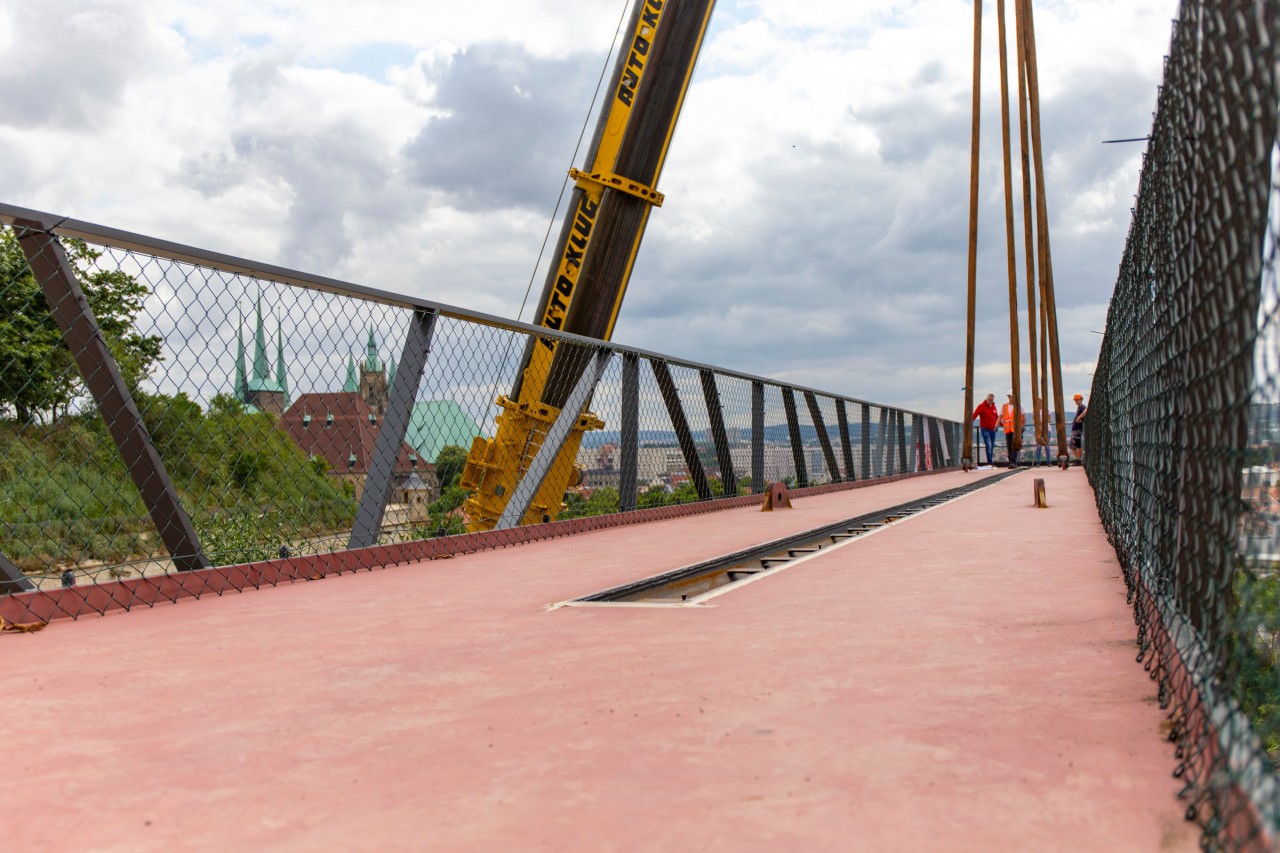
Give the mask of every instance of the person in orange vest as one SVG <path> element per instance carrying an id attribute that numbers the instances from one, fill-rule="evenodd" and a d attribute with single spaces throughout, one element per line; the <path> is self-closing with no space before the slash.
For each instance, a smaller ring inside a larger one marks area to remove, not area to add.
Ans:
<path id="1" fill-rule="evenodd" d="M 999 414 L 994 401 L 995 393 L 989 393 L 983 402 L 979 404 L 971 416 L 971 421 L 978 418 L 982 440 L 987 452 L 989 466 L 994 464 L 994 452 L 996 429 L 999 423 Z"/>
<path id="2" fill-rule="evenodd" d="M 1019 448 L 1015 448 L 1015 436 L 1019 437 L 1025 422 L 1025 416 L 1016 408 L 1012 391 L 1008 392 L 1008 402 L 1001 407 L 1000 416 L 1000 421 L 1004 428 L 1009 462 L 1009 466 L 1013 468 L 1018 466 Z"/>

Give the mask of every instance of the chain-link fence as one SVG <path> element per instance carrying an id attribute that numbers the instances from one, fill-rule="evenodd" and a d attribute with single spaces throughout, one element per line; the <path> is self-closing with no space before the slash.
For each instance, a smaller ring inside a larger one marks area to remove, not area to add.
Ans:
<path id="1" fill-rule="evenodd" d="M 750 502 L 774 480 L 812 491 L 955 465 L 958 424 L 290 271 L 0 205 L 0 590 L 0 613 L 11 622 L 33 621 L 500 546 L 597 527 Z M 539 370 L 541 393 L 523 393 Z"/>
<path id="2" fill-rule="evenodd" d="M 1201 822 L 1205 849 L 1270 849 L 1280 825 L 1280 801 L 1275 762 L 1280 743 L 1280 291 L 1277 280 L 1276 241 L 1280 233 L 1280 191 L 1277 187 L 1277 72 L 1280 2 L 1264 0 L 1182 0 L 1131 226 L 1085 418 L 1085 459 L 1104 523 L 1120 556 L 1138 624 L 1141 654 L 1169 713 L 1190 818 Z"/>

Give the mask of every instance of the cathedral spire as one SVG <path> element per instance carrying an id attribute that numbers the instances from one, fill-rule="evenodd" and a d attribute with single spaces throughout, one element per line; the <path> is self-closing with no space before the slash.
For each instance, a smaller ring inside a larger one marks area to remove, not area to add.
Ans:
<path id="1" fill-rule="evenodd" d="M 279 313 L 277 313 L 277 377 L 276 377 L 279 389 L 283 396 L 283 405 L 288 407 L 289 401 L 289 394 L 284 355 L 282 324 Z"/>
<path id="2" fill-rule="evenodd" d="M 343 389 L 344 392 L 359 392 L 359 385 L 354 358 L 354 356 L 349 354 L 349 359 L 346 376 Z"/>
<path id="3" fill-rule="evenodd" d="M 235 382 L 233 395 L 238 402 L 245 402 L 247 397 L 247 384 L 244 366 L 245 350 L 242 333 L 243 321 L 243 313 L 241 309 L 238 313 L 237 336 L 237 349 L 235 369 Z"/>
<path id="4" fill-rule="evenodd" d="M 261 292 L 259 292 L 257 302 L 253 376 L 255 386 L 261 387 L 270 380 L 270 374 L 262 312 Z"/>
<path id="5" fill-rule="evenodd" d="M 367 347 L 367 355 L 364 369 L 367 372 L 376 372 L 382 370 L 377 353 L 373 326 L 371 324 L 369 328 Z"/>
<path id="6" fill-rule="evenodd" d="M 394 358 L 392 358 L 389 364 L 388 373 L 388 387 L 394 387 L 396 371 L 396 362 Z"/>

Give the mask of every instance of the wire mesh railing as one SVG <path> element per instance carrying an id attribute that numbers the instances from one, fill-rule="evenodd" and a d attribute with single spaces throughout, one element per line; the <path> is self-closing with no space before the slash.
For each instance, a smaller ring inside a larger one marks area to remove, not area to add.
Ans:
<path id="1" fill-rule="evenodd" d="M 1280 750 L 1280 436 L 1280 302 L 1275 251 L 1280 230 L 1277 123 L 1280 4 L 1274 0 L 1182 0 L 1130 228 L 1085 418 L 1085 462 L 1103 521 L 1120 557 L 1139 629 L 1140 658 L 1158 682 L 1161 703 L 1169 712 L 1190 818 L 1200 821 L 1205 849 L 1271 849 L 1280 826 L 1280 799 L 1275 762 Z"/>
<path id="2" fill-rule="evenodd" d="M 96 612 L 151 600 L 302 578 L 556 535 L 584 524 L 623 523 L 694 505 L 702 509 L 749 500 L 771 481 L 823 488 L 957 465 L 958 424 L 822 392 L 172 244 L 0 204 L 0 587 L 9 621 Z M 505 400 L 539 351 L 558 342 L 558 359 L 532 417 L 531 450 L 519 456 L 493 443 L 486 465 L 511 468 L 506 479 L 466 461 L 495 436 Z M 551 499 L 538 498 L 543 482 L 570 484 Z M 474 493 L 491 488 L 488 504 Z"/>

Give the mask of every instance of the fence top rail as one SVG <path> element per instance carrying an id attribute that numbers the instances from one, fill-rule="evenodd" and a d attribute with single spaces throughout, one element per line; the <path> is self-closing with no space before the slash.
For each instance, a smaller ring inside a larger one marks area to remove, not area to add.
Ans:
<path id="1" fill-rule="evenodd" d="M 56 236 L 84 240 L 90 243 L 241 275 L 269 280 L 302 288 L 356 298 L 411 310 L 417 310 L 510 331 L 558 339 L 635 355 L 697 370 L 709 370 L 723 376 L 814 394 L 855 404 L 888 408 L 906 414 L 951 422 L 937 416 L 900 408 L 656 352 L 551 329 L 405 294 L 371 288 L 345 281 L 220 253 L 92 223 L 0 202 L 0 224 L 33 227 Z"/>

